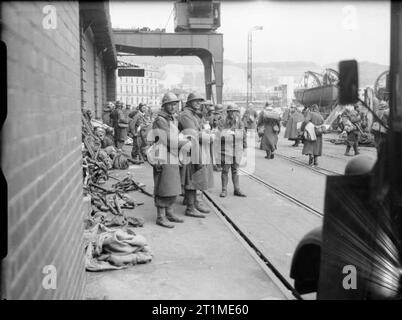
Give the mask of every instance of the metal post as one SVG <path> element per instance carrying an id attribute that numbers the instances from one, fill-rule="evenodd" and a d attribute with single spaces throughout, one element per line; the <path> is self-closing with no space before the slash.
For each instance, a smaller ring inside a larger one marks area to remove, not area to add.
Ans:
<path id="1" fill-rule="evenodd" d="M 249 100 L 253 100 L 249 98 L 251 93 L 252 84 L 251 79 L 252 81 L 252 30 L 249 30 L 248 35 L 248 46 L 247 65 L 247 85 L 246 104 L 246 108 L 249 104 Z"/>
<path id="2" fill-rule="evenodd" d="M 261 30 L 264 28 L 261 26 L 255 26 L 249 30 L 248 33 L 248 44 L 247 65 L 247 84 L 246 103 L 246 108 L 252 101 L 252 31 L 257 30 Z"/>

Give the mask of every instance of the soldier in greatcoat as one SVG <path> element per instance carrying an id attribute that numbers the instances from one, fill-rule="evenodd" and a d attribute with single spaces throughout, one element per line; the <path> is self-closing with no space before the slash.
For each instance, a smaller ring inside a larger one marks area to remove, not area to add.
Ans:
<path id="1" fill-rule="evenodd" d="M 201 104 L 205 99 L 196 93 L 189 93 L 184 110 L 180 113 L 178 118 L 179 124 L 179 130 L 185 135 L 191 139 L 191 149 L 190 156 L 186 161 L 187 163 L 182 166 L 181 171 L 182 182 L 184 191 L 186 208 L 185 215 L 195 217 L 204 218 L 205 216 L 197 212 L 209 213 L 209 211 L 196 196 L 197 190 L 205 190 L 213 186 L 213 174 L 211 154 L 211 145 L 214 135 L 210 133 L 205 132 L 202 127 L 202 113 Z"/>
<path id="2" fill-rule="evenodd" d="M 293 145 L 291 146 L 296 147 L 299 145 L 300 139 L 299 134 L 297 128 L 297 123 L 302 122 L 303 122 L 304 118 L 303 114 L 297 109 L 296 105 L 292 103 L 290 106 L 288 119 L 286 123 L 286 130 L 285 128 L 284 138 L 287 138 L 288 140 L 295 141 Z"/>
<path id="3" fill-rule="evenodd" d="M 316 138 L 313 142 L 305 138 L 302 153 L 304 155 L 309 155 L 309 166 L 318 166 L 318 157 L 322 155 L 323 140 L 322 133 L 315 133 L 316 130 L 315 127 L 320 127 L 324 123 L 324 119 L 320 113 L 317 105 L 314 105 L 307 109 L 306 109 L 304 122 L 301 127 L 301 131 L 308 131 L 307 126 L 310 122 L 312 124 L 314 133 Z"/>
<path id="4" fill-rule="evenodd" d="M 158 113 L 152 125 L 154 135 L 157 136 L 156 143 L 162 144 L 166 149 L 165 159 L 161 163 L 153 164 L 154 190 L 154 200 L 157 211 L 157 215 L 156 224 L 168 228 L 173 228 L 174 226 L 168 222 L 182 223 L 183 219 L 179 218 L 174 214 L 173 205 L 177 197 L 181 192 L 181 181 L 178 157 L 180 147 L 183 142 L 179 140 L 179 132 L 173 115 L 176 111 L 177 104 L 179 100 L 175 94 L 168 92 L 163 96 L 161 109 Z"/>
<path id="5" fill-rule="evenodd" d="M 116 108 L 112 111 L 111 116 L 112 121 L 114 128 L 114 135 L 115 145 L 117 149 L 122 149 L 122 148 L 127 137 L 128 127 L 128 119 L 122 109 L 123 105 L 120 101 L 116 101 Z"/>
<path id="6" fill-rule="evenodd" d="M 110 116 L 112 111 L 114 108 L 114 106 L 112 102 L 108 102 L 104 108 L 103 107 L 102 119 L 105 124 L 112 127 Z"/>
<path id="7" fill-rule="evenodd" d="M 277 149 L 278 135 L 280 131 L 280 119 L 279 115 L 274 119 L 275 114 L 271 105 L 267 103 L 264 110 L 260 113 L 258 121 L 257 126 L 264 126 L 264 132 L 261 141 L 261 149 L 266 150 L 266 159 L 273 159 L 275 150 Z"/>

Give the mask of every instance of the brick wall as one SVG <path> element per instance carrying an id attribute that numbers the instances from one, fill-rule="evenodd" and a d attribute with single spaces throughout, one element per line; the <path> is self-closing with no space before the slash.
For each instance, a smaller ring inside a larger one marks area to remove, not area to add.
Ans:
<path id="1" fill-rule="evenodd" d="M 94 99 L 95 92 L 95 88 L 94 84 L 95 82 L 95 62 L 93 40 L 94 42 L 93 34 L 90 26 L 83 34 L 83 40 L 84 38 L 83 44 L 85 47 L 85 57 L 84 64 L 85 74 L 84 76 L 85 80 L 84 84 L 85 92 L 85 100 L 86 102 L 85 107 L 93 111 L 95 115 L 95 97 Z"/>
<path id="2" fill-rule="evenodd" d="M 8 220 L 9 240 L 8 255 L 2 265 L 2 296 L 9 299 L 78 299 L 83 297 L 85 281 L 84 261 L 82 241 L 83 229 L 83 208 L 81 154 L 81 120 L 79 26 L 79 7 L 77 2 L 2 2 L 3 35 L 2 40 L 6 42 L 8 49 L 8 117 L 3 127 L 2 138 L 2 168 L 8 183 Z M 54 265 L 57 271 L 57 290 L 45 290 L 41 284 L 45 275 L 41 272 L 46 265 Z M 57 28 L 46 30 L 42 27 L 42 21 L 45 15 L 42 11 L 43 7 L 49 4 L 55 5 L 57 12 Z"/>

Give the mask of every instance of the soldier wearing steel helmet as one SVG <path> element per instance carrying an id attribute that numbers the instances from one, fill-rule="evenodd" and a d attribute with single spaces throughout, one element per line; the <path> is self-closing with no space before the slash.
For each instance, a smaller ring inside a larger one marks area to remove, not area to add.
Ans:
<path id="1" fill-rule="evenodd" d="M 125 115 L 122 109 L 123 105 L 124 104 L 119 101 L 115 103 L 116 107 L 112 112 L 110 116 L 110 119 L 111 117 L 114 128 L 114 135 L 115 145 L 117 149 L 121 149 L 124 144 L 125 139 L 127 138 L 128 126 L 128 119 Z"/>
<path id="2" fill-rule="evenodd" d="M 102 118 L 103 121 L 106 125 L 111 126 L 112 126 L 110 117 L 111 113 L 114 108 L 114 104 L 110 101 L 109 100 L 103 109 Z"/>
<path id="3" fill-rule="evenodd" d="M 210 129 L 210 121 L 212 117 L 214 109 L 214 105 L 211 100 L 206 100 L 203 104 L 203 120 L 206 125 L 207 123 Z"/>
<path id="4" fill-rule="evenodd" d="M 214 108 L 214 110 L 210 119 L 210 125 L 213 133 L 214 131 L 218 137 L 220 133 L 223 129 L 225 120 L 224 111 L 222 104 L 217 104 Z M 221 152 L 219 143 L 214 142 L 213 146 L 214 154 L 214 158 L 215 160 L 213 168 L 214 171 L 221 171 L 222 169 L 220 161 L 217 160 L 220 159 L 220 154 Z"/>
<path id="5" fill-rule="evenodd" d="M 224 122 L 221 137 L 221 153 L 222 175 L 221 173 L 222 190 L 220 197 L 227 197 L 227 187 L 229 178 L 228 175 L 230 169 L 232 173 L 232 180 L 234 188 L 234 196 L 245 197 L 247 196 L 240 190 L 240 182 L 238 172 L 239 165 L 242 157 L 242 153 L 245 148 L 247 148 L 247 135 L 243 123 L 240 118 L 240 109 L 235 105 L 231 104 L 226 108 L 227 116 Z"/>
<path id="6" fill-rule="evenodd" d="M 207 163 L 202 159 L 202 155 L 208 155 L 210 148 L 211 140 L 214 136 L 203 131 L 202 124 L 202 110 L 201 105 L 205 98 L 196 93 L 189 93 L 184 109 L 179 115 L 178 119 L 179 125 L 179 129 L 184 134 L 192 138 L 192 143 L 191 158 L 189 163 L 182 165 L 181 172 L 182 182 L 185 198 L 184 202 L 187 206 L 185 216 L 204 218 L 206 216 L 197 212 L 208 213 L 209 211 L 197 197 L 197 190 L 205 190 L 213 186 L 213 174 L 211 162 Z"/>
<path id="7" fill-rule="evenodd" d="M 168 228 L 175 227 L 169 222 L 182 223 L 183 219 L 179 218 L 174 214 L 173 205 L 177 196 L 181 193 L 181 180 L 180 176 L 179 163 L 172 159 L 178 159 L 178 151 L 182 142 L 178 140 L 179 132 L 175 122 L 174 115 L 179 101 L 176 95 L 172 92 L 168 92 L 163 96 L 161 109 L 158 113 L 153 123 L 153 132 L 156 137 L 155 142 L 163 144 L 166 148 L 167 152 L 167 157 L 161 163 L 153 164 L 154 190 L 154 202 L 157 209 L 157 215 L 156 224 Z"/>
<path id="8" fill-rule="evenodd" d="M 246 110 L 243 115 L 242 120 L 246 132 L 250 129 L 256 129 L 256 125 L 258 118 L 258 114 L 256 110 L 254 108 L 252 103 L 249 103 Z"/>

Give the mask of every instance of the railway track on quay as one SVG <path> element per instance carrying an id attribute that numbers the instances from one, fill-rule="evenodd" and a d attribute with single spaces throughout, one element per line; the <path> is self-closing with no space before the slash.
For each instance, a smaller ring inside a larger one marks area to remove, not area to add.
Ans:
<path id="1" fill-rule="evenodd" d="M 279 153 L 275 153 L 276 156 L 282 159 L 284 159 L 293 163 L 301 167 L 303 167 L 313 171 L 314 172 L 327 176 L 330 175 L 334 175 L 338 176 L 342 174 L 341 173 L 328 169 L 318 166 L 313 167 L 308 165 L 306 163 L 296 159 L 293 157 L 287 156 Z"/>
<path id="2" fill-rule="evenodd" d="M 260 265 L 264 267 L 269 269 L 270 273 L 278 280 L 285 290 L 288 290 L 291 296 L 289 299 L 293 298 L 299 300 L 304 300 L 294 287 L 271 261 L 267 256 L 262 253 L 262 252 L 249 236 L 230 218 L 230 214 L 205 191 L 203 193 L 205 197 L 215 209 L 221 217 L 228 225 L 228 226 L 243 243 L 249 250 L 255 258 L 259 260 Z"/>
<path id="3" fill-rule="evenodd" d="M 243 241 L 244 245 L 248 247 L 249 251 L 253 252 L 255 257 L 259 260 L 262 265 L 268 268 L 285 289 L 289 291 L 293 299 L 304 300 L 291 283 L 287 280 L 285 276 L 265 254 L 259 248 L 247 234 L 248 232 L 240 227 L 231 217 L 230 213 L 217 201 L 207 192 L 203 192 L 204 196 L 215 209 L 222 219 L 227 222 L 228 225 L 237 236 L 239 238 Z M 288 201 L 302 208 L 308 212 L 320 218 L 322 218 L 324 214 L 320 211 L 298 199 L 294 196 L 276 187 L 259 177 L 244 170 L 240 169 L 240 171 L 252 180 L 264 186 Z M 289 158 L 292 160 L 288 160 L 310 169 L 311 167 L 297 163 L 299 161 Z M 316 173 L 328 175 L 323 171 L 316 170 Z M 332 174 L 336 173 L 328 170 Z M 283 156 L 285 159 L 290 157 Z"/>

